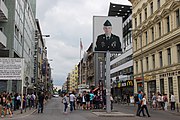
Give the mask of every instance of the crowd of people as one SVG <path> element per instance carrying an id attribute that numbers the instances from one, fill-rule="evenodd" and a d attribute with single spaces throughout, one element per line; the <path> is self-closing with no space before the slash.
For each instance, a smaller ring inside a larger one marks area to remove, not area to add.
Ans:
<path id="1" fill-rule="evenodd" d="M 168 110 L 168 103 L 170 103 L 170 105 L 169 105 L 171 110 L 175 110 L 175 97 L 173 93 L 171 93 L 169 100 L 167 94 L 162 94 L 158 92 L 157 94 L 152 93 L 152 99 L 151 97 L 150 101 L 152 104 L 153 105 L 151 107 L 155 110 L 166 110 L 164 111 Z M 141 115 L 141 112 L 143 116 L 146 116 L 144 112 L 145 109 L 146 111 L 146 113 L 148 117 L 150 117 L 150 113 L 149 115 L 147 104 L 148 104 L 148 99 L 146 98 L 146 94 L 141 91 L 139 91 L 137 97 L 136 103 L 138 104 L 138 107 L 136 115 L 139 116 Z"/>
<path id="2" fill-rule="evenodd" d="M 152 107 L 155 111 L 156 109 L 163 110 L 169 110 L 167 109 L 168 107 L 168 103 L 170 103 L 170 108 L 171 110 L 175 110 L 175 97 L 173 93 L 171 94 L 169 99 L 168 100 L 167 94 L 160 94 L 159 92 L 156 94 L 153 93 L 152 96 Z"/>
<path id="3" fill-rule="evenodd" d="M 23 97 L 22 95 L 18 93 L 13 93 L 15 94 L 11 93 L 4 92 L 0 94 L 0 117 L 2 118 L 6 116 L 6 115 L 10 115 L 11 118 L 13 115 L 13 111 L 20 110 L 18 109 L 26 110 L 27 108 L 31 109 L 32 108 L 38 108 L 38 112 L 43 112 L 43 104 L 42 104 L 44 101 L 45 97 L 44 93 L 43 93 L 36 95 L 34 93 L 28 94 L 23 94 Z"/>
<path id="4" fill-rule="evenodd" d="M 93 91 L 87 92 L 85 91 L 81 94 L 75 94 L 74 91 L 69 95 L 68 93 L 65 93 L 63 99 L 62 97 L 62 102 L 64 105 L 64 113 L 67 114 L 67 109 L 69 104 L 70 106 L 70 112 L 74 111 L 72 110 L 80 109 L 84 110 L 97 109 L 105 109 L 106 105 L 106 96 L 104 95 L 102 95 L 98 93 L 93 93 Z M 110 96 L 111 104 L 111 109 L 113 109 L 113 100 L 112 96 Z"/>

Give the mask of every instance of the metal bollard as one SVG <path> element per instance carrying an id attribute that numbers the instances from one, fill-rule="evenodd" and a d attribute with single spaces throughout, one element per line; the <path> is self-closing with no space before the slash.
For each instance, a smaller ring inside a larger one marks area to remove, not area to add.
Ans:
<path id="1" fill-rule="evenodd" d="M 177 106 L 177 112 L 179 112 L 178 103 L 176 104 Z"/>

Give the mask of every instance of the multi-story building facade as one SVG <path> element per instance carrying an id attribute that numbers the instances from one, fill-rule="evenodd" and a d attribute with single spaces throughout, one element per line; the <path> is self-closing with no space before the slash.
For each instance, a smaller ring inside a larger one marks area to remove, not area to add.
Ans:
<path id="1" fill-rule="evenodd" d="M 132 46 L 132 40 L 131 31 L 128 30 L 131 28 L 132 22 L 131 16 L 129 16 L 123 23 L 123 39 L 122 43 L 123 49 L 123 53 L 119 55 L 115 55 L 111 57 L 111 64 L 110 62 L 112 85 L 112 90 L 114 95 L 118 96 L 127 95 L 125 94 L 133 95 L 134 93 L 133 76 L 133 64 L 132 53 L 133 55 Z"/>
<path id="2" fill-rule="evenodd" d="M 24 78 L 27 78 L 25 83 L 29 83 L 26 85 L 22 85 L 27 88 L 28 87 L 32 87 L 33 85 L 31 82 L 34 76 L 34 71 L 33 73 L 34 65 L 34 56 L 33 58 L 34 52 L 35 30 L 36 26 L 35 17 L 33 10 L 35 13 L 35 9 L 36 8 L 31 5 L 35 5 L 35 1 L 34 4 L 30 4 L 30 2 L 26 0 L 4 0 L 6 1 L 0 0 L 1 6 L 1 10 L 4 9 L 4 19 L 7 19 L 7 11 L 8 9 L 8 20 L 5 21 L 7 22 L 0 22 L 0 27 L 4 33 L 4 34 L 7 38 L 7 41 L 5 47 L 1 52 L 0 56 L 2 57 L 19 58 L 23 58 L 25 59 L 24 70 Z M 3 87 L 2 91 L 13 92 L 20 92 L 21 90 L 21 80 L 1 80 L 0 83 Z M 7 6 L 7 10 L 6 9 Z"/>
<path id="3" fill-rule="evenodd" d="M 128 0 L 132 3 L 133 11 L 132 17 L 133 21 L 133 43 L 134 75 L 134 81 L 135 85 L 134 90 L 136 92 L 141 89 L 141 85 L 144 91 L 148 96 L 150 100 L 152 93 L 160 92 L 162 94 L 167 94 L 170 98 L 170 94 L 174 93 L 177 103 L 180 103 L 180 34 L 179 36 L 180 30 L 180 2 L 176 0 Z"/>
<path id="4" fill-rule="evenodd" d="M 46 79 L 45 81 L 44 79 L 46 75 L 47 63 L 46 51 L 45 42 L 42 36 L 42 34 L 39 21 L 40 20 L 36 19 L 36 23 L 37 27 L 36 26 L 35 41 L 35 45 L 34 60 L 34 85 L 36 89 L 37 87 L 37 91 L 42 90 L 42 88 L 44 89 L 45 84 L 43 83 L 46 83 Z"/>
<path id="5" fill-rule="evenodd" d="M 10 56 L 8 54 L 9 51 L 7 49 L 7 35 L 5 33 L 3 25 L 4 24 L 6 23 L 7 25 L 8 17 L 8 9 L 6 5 L 3 0 L 0 0 L 0 15 L 1 13 L 0 20 L 0 57 L 6 57 Z M 2 91 L 7 90 L 7 81 L 3 80 L 0 80 L 0 86 L 1 84 L 0 89 Z"/>
<path id="6" fill-rule="evenodd" d="M 133 54 L 132 47 L 132 38 L 130 28 L 132 28 L 132 15 L 131 17 L 132 11 L 131 6 L 127 5 L 113 4 L 112 3 L 110 4 L 109 15 L 107 16 L 111 16 L 122 17 L 123 21 L 123 40 L 121 40 L 122 53 L 113 55 L 111 57 L 110 67 L 111 71 L 110 70 L 111 76 L 112 88 L 111 90 L 113 94 L 113 96 L 117 96 L 122 97 L 128 94 L 129 95 L 133 95 L 133 73 L 133 67 L 132 52 Z"/>
<path id="7" fill-rule="evenodd" d="M 78 85 L 78 67 L 76 64 L 75 67 L 71 72 L 69 75 L 68 86 L 68 92 L 77 91 Z"/>
<path id="8" fill-rule="evenodd" d="M 91 88 L 95 87 L 95 83 L 94 70 L 94 57 L 93 48 L 93 44 L 91 43 L 85 54 L 83 59 L 85 59 L 86 65 L 87 74 L 86 72 L 87 78 L 86 76 L 87 79 L 86 84 Z"/>

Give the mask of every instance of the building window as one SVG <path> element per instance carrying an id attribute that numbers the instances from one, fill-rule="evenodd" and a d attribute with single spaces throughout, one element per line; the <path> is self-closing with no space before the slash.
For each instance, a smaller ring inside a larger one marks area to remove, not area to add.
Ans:
<path id="1" fill-rule="evenodd" d="M 161 21 L 160 23 L 159 21 L 158 26 L 159 37 L 161 37 Z"/>
<path id="2" fill-rule="evenodd" d="M 136 75 L 138 72 L 138 61 L 136 61 Z"/>
<path id="3" fill-rule="evenodd" d="M 180 9 L 176 10 L 176 24 L 178 28 L 180 25 L 180 14 L 179 10 Z"/>
<path id="4" fill-rule="evenodd" d="M 140 12 L 139 17 L 140 25 L 142 22 L 142 16 Z"/>
<path id="5" fill-rule="evenodd" d="M 153 69 L 155 69 L 155 55 L 153 53 L 152 57 Z"/>
<path id="6" fill-rule="evenodd" d="M 135 41 L 135 50 L 137 50 L 137 39 L 133 40 Z"/>
<path id="7" fill-rule="evenodd" d="M 179 99 L 179 103 L 180 101 L 180 76 L 178 76 L 178 87 Z"/>
<path id="8" fill-rule="evenodd" d="M 172 94 L 173 92 L 173 81 L 172 77 L 170 77 L 168 78 L 169 90 L 169 94 Z"/>
<path id="9" fill-rule="evenodd" d="M 159 53 L 160 65 L 160 67 L 163 67 L 163 62 L 162 51 L 160 52 Z"/>
<path id="10" fill-rule="evenodd" d="M 132 43 L 132 35 L 130 31 L 128 34 L 129 43 Z"/>
<path id="11" fill-rule="evenodd" d="M 154 28 L 152 27 L 151 29 L 152 41 L 154 41 Z"/>
<path id="12" fill-rule="evenodd" d="M 149 101 L 152 97 L 152 94 L 155 93 L 156 93 L 156 81 L 155 80 L 147 82 L 147 86 L 148 92 L 150 94 L 147 94 Z"/>
<path id="13" fill-rule="evenodd" d="M 15 34 L 19 40 L 19 30 L 15 24 Z"/>
<path id="14" fill-rule="evenodd" d="M 163 94 L 164 94 L 164 79 L 160 79 L 160 93 Z"/>
<path id="15" fill-rule="evenodd" d="M 146 30 L 145 34 L 146 46 L 148 43 L 148 32 Z"/>
<path id="16" fill-rule="evenodd" d="M 145 19 L 147 19 L 147 8 L 144 9 Z"/>
<path id="17" fill-rule="evenodd" d="M 142 35 L 139 36 L 140 42 L 140 46 L 142 49 Z"/>
<path id="18" fill-rule="evenodd" d="M 178 59 L 178 63 L 180 63 L 180 44 L 178 44 L 177 47 L 177 53 Z"/>
<path id="19" fill-rule="evenodd" d="M 0 31 L 3 32 L 4 32 L 4 27 L 0 27 Z"/>
<path id="20" fill-rule="evenodd" d="M 150 7 L 150 11 L 152 15 L 153 13 L 153 2 L 151 2 Z"/>
<path id="21" fill-rule="evenodd" d="M 137 28 L 137 18 L 135 18 L 135 28 Z"/>
<path id="22" fill-rule="evenodd" d="M 171 49 L 169 48 L 167 49 L 168 59 L 168 65 L 171 65 Z"/>
<path id="23" fill-rule="evenodd" d="M 149 64 L 148 57 L 146 57 L 146 64 L 147 72 L 149 69 Z"/>
<path id="24" fill-rule="evenodd" d="M 170 32 L 170 20 L 169 15 L 166 19 L 166 22 L 167 32 Z"/>
<path id="25" fill-rule="evenodd" d="M 160 6 L 160 0 L 157 0 L 157 7 L 159 10 Z"/>

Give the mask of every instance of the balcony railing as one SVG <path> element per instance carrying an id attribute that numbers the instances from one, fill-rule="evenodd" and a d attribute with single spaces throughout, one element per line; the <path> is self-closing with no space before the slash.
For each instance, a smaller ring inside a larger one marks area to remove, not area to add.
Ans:
<path id="1" fill-rule="evenodd" d="M 0 47 L 6 47 L 7 39 L 7 38 L 4 34 L 4 33 L 0 31 Z"/>
<path id="2" fill-rule="evenodd" d="M 5 4 L 2 0 L 0 0 L 0 19 L 1 21 L 5 21 L 8 20 L 8 10 Z"/>

